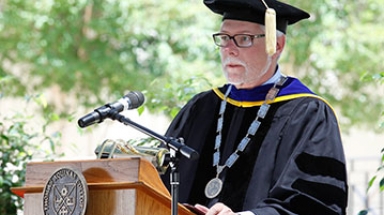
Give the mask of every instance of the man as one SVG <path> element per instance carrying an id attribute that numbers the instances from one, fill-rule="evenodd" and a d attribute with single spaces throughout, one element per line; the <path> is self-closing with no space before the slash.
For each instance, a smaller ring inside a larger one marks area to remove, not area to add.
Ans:
<path id="1" fill-rule="evenodd" d="M 312 92 L 297 79 L 283 75 L 283 69 L 278 67 L 278 60 L 285 46 L 286 26 L 309 17 L 307 13 L 295 7 L 273 0 L 204 0 L 205 5 L 214 12 L 223 16 L 220 32 L 214 35 L 215 44 L 219 46 L 223 70 L 228 83 L 222 87 L 198 94 L 186 104 L 170 125 L 166 135 L 172 137 L 182 137 L 187 145 L 197 151 L 200 155 L 199 160 L 193 161 L 181 158 L 179 163 L 180 181 L 179 201 L 191 204 L 208 215 L 244 214 L 267 215 L 289 214 L 314 215 L 337 215 L 346 213 L 347 199 L 347 184 L 345 160 L 337 120 L 333 110 L 323 99 Z M 265 10 L 272 7 L 276 12 L 276 21 L 277 35 L 275 52 L 271 54 L 266 53 L 265 22 Z M 163 181 L 169 189 L 169 174 L 164 174 Z"/>

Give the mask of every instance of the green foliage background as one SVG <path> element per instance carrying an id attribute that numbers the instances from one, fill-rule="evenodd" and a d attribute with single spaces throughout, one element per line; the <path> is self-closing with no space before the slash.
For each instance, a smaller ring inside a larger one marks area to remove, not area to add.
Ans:
<path id="1" fill-rule="evenodd" d="M 23 199 L 15 195 L 11 192 L 11 188 L 23 186 L 25 179 L 25 174 L 26 164 L 34 159 L 49 160 L 53 160 L 63 155 L 56 152 L 56 147 L 60 147 L 60 132 L 48 132 L 47 127 L 61 118 L 52 112 L 44 112 L 45 106 L 45 98 L 41 95 L 37 95 L 32 97 L 26 97 L 23 103 L 15 110 L 11 114 L 7 115 L 0 113 L 0 214 L 9 215 L 15 214 L 23 208 Z M 41 110 L 44 117 L 42 121 L 33 113 L 29 109 Z M 0 89 L 8 88 L 7 84 L 7 80 L 0 79 Z M 31 126 L 31 122 L 36 122 L 37 126 Z M 0 97 L 0 103 L 5 98 Z"/>
<path id="2" fill-rule="evenodd" d="M 146 107 L 153 111 L 163 110 L 172 117 L 187 99 L 196 92 L 223 83 L 216 49 L 211 40 L 211 34 L 219 29 L 220 18 L 207 9 L 200 0 L 170 0 L 166 2 L 151 0 L 132 1 L 72 0 L 45 0 L 31 1 L 9 0 L 2 4 L 0 22 L 0 62 L 0 76 L 15 75 L 11 68 L 22 65 L 23 70 L 17 76 L 13 92 L 15 96 L 46 89 L 57 84 L 63 92 L 71 93 L 77 97 L 79 104 L 91 107 L 105 102 L 107 96 L 119 97 L 128 90 L 145 90 L 147 99 Z M 322 95 L 342 112 L 344 126 L 359 124 L 371 125 L 377 121 L 378 110 L 382 109 L 383 101 L 380 92 L 374 92 L 375 86 L 362 81 L 360 77 L 382 76 L 384 71 L 379 54 L 384 43 L 383 11 L 384 7 L 378 0 L 358 1 L 353 2 L 325 0 L 310 2 L 294 0 L 288 2 L 311 12 L 311 18 L 291 27 L 288 32 L 288 43 L 281 64 L 289 66 L 290 71 L 283 70 L 301 78 L 318 93 Z"/>

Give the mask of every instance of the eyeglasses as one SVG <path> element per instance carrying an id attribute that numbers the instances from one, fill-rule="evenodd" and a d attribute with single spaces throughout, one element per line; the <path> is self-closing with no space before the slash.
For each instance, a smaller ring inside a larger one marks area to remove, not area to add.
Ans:
<path id="1" fill-rule="evenodd" d="M 212 35 L 214 40 L 215 44 L 220 47 L 224 47 L 228 46 L 229 41 L 232 40 L 233 40 L 236 46 L 241 48 L 245 48 L 250 47 L 253 45 L 253 39 L 256 38 L 260 38 L 265 37 L 265 34 L 249 35 L 251 34 L 236 34 L 232 36 L 229 35 L 224 33 L 217 33 Z"/>

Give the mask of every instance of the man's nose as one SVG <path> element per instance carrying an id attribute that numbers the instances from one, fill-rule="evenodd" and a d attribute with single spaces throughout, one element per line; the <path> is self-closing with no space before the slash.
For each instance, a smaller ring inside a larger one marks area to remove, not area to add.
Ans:
<path id="1" fill-rule="evenodd" d="M 222 48 L 224 51 L 230 53 L 228 54 L 232 54 L 237 55 L 238 53 L 238 48 L 233 38 L 227 42 L 229 43 L 224 47 Z"/>

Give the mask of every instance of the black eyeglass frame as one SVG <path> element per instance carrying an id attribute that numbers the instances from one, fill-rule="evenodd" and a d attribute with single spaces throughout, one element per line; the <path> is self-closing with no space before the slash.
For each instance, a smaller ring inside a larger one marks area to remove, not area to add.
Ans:
<path id="1" fill-rule="evenodd" d="M 227 43 L 226 45 L 222 45 L 219 43 L 218 42 L 217 37 L 220 36 L 228 36 L 229 39 L 234 41 L 235 45 L 240 48 L 247 48 L 252 46 L 253 44 L 253 40 L 256 38 L 261 38 L 265 37 L 265 34 L 258 34 L 254 35 L 250 34 L 236 34 L 231 36 L 231 35 L 224 33 L 216 33 L 212 35 L 214 42 L 217 46 L 221 47 L 225 47 L 229 44 Z M 246 36 L 250 38 L 251 40 L 250 44 L 245 46 L 241 45 L 239 45 L 236 39 L 236 37 L 239 38 L 238 36 Z M 229 42 L 229 40 L 226 41 Z"/>

